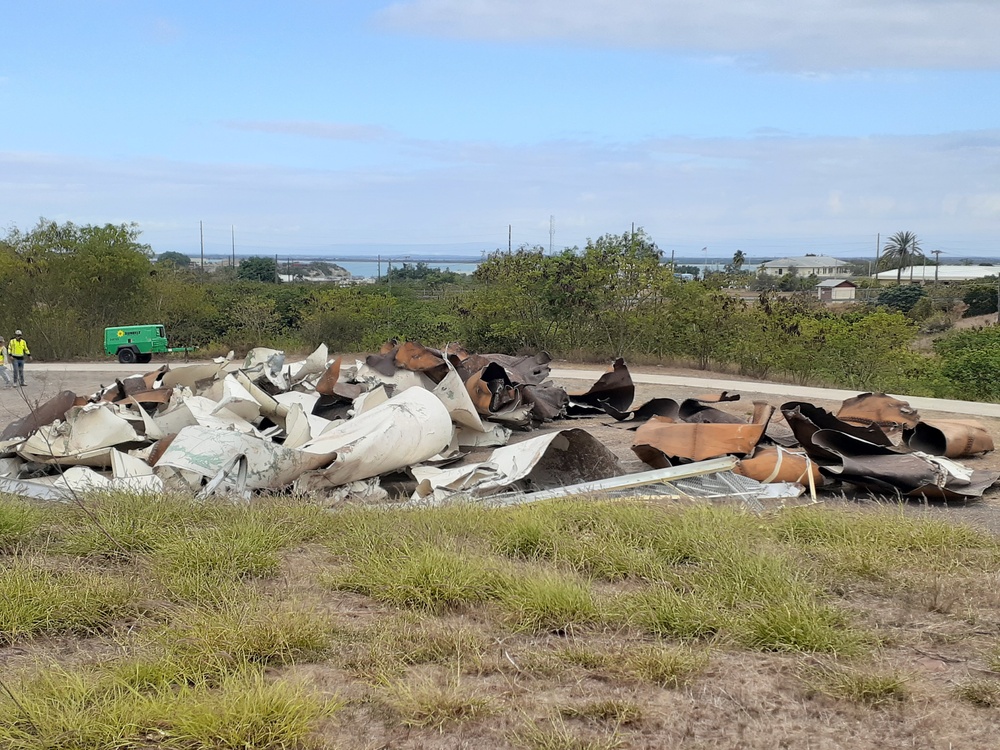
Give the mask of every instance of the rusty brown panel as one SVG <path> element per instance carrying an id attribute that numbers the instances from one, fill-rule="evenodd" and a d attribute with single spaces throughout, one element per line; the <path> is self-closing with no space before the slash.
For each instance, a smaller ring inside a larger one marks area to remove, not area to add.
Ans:
<path id="1" fill-rule="evenodd" d="M 966 500 L 979 497 L 1000 478 L 1000 472 L 975 470 L 967 477 L 960 477 L 944 471 L 931 459 L 914 453 L 903 453 L 891 446 L 877 445 L 833 429 L 822 429 L 812 435 L 812 443 L 833 456 L 834 460 L 821 467 L 823 473 L 829 477 L 853 484 L 874 492 L 896 494 L 912 497 L 925 497 L 949 500 Z"/>
<path id="2" fill-rule="evenodd" d="M 745 455 L 751 453 L 764 434 L 764 424 L 747 424 L 677 423 L 668 418 L 654 417 L 638 428 L 634 437 L 632 449 L 638 457 L 655 468 L 661 468 L 671 464 L 657 464 L 647 459 L 660 453 L 672 462 L 676 459 L 701 460 L 727 455 Z"/>
<path id="3" fill-rule="evenodd" d="M 618 357 L 612 365 L 585 393 L 570 393 L 570 403 L 566 413 L 570 415 L 590 414 L 596 411 L 604 411 L 606 406 L 620 412 L 628 411 L 634 399 L 635 389 L 631 376 L 623 359 Z"/>
<path id="4" fill-rule="evenodd" d="M 787 402 L 780 407 L 785 420 L 798 442 L 810 457 L 822 465 L 828 462 L 837 462 L 837 456 L 831 453 L 813 440 L 814 434 L 823 429 L 837 431 L 877 445 L 892 446 L 890 438 L 879 428 L 871 425 L 861 426 L 842 421 L 826 410 L 807 402 Z"/>
<path id="5" fill-rule="evenodd" d="M 490 389 L 488 382 L 482 378 L 487 369 L 485 367 L 480 370 L 468 378 L 468 380 L 464 383 L 477 412 L 481 415 L 487 416 L 491 414 L 491 407 L 493 404 L 493 393 Z"/>
<path id="6" fill-rule="evenodd" d="M 995 450 L 994 442 L 984 425 L 975 420 L 936 420 L 932 422 L 920 422 L 912 428 L 903 429 L 904 442 L 910 449 L 948 458 L 957 458 L 973 456 Z"/>
<path id="7" fill-rule="evenodd" d="M 729 413 L 715 407 L 709 406 L 695 399 L 685 399 L 681 404 L 678 410 L 678 417 L 680 421 L 691 423 L 730 424 L 745 424 L 746 420 L 738 416 Z"/>
<path id="8" fill-rule="evenodd" d="M 741 459 L 733 471 L 761 482 L 793 482 L 805 485 L 809 484 L 808 473 L 812 473 L 815 486 L 823 485 L 827 480 L 821 473 L 817 464 L 807 459 L 805 455 L 787 451 L 771 446 L 759 446 L 752 456 Z"/>
<path id="9" fill-rule="evenodd" d="M 705 403 L 714 403 L 738 401 L 742 398 L 739 393 L 733 393 L 731 394 L 727 391 L 722 391 L 718 393 L 711 393 L 703 394 L 693 397 L 693 400 Z"/>
<path id="10" fill-rule="evenodd" d="M 546 382 L 539 385 L 525 385 L 520 389 L 525 403 L 531 404 L 533 417 L 542 421 L 549 421 L 562 416 L 568 403 L 568 395 L 564 389 L 550 382 Z"/>
<path id="11" fill-rule="evenodd" d="M 335 390 L 338 383 L 342 362 L 342 357 L 338 357 L 327 369 L 320 378 L 316 385 L 316 390 L 320 395 L 331 396 L 335 394 Z"/>
<path id="12" fill-rule="evenodd" d="M 394 355 L 394 364 L 398 367 L 413 371 L 422 372 L 428 376 L 433 382 L 438 383 L 446 376 L 449 370 L 447 362 L 439 352 L 428 348 L 417 342 L 409 341 L 398 346 Z"/>
<path id="13" fill-rule="evenodd" d="M 153 371 L 151 371 L 141 376 L 146 384 L 145 390 L 152 390 L 158 380 L 159 380 L 170 370 L 169 365 L 165 364 Z"/>
<path id="14" fill-rule="evenodd" d="M 67 412 L 75 404 L 76 396 L 71 390 L 61 392 L 45 403 L 35 408 L 27 415 L 9 423 L 0 436 L 0 440 L 6 440 L 30 436 L 40 427 L 51 423 L 57 420 L 64 420 Z"/>
<path id="15" fill-rule="evenodd" d="M 845 400 L 836 415 L 840 420 L 861 425 L 876 425 L 889 434 L 903 429 L 912 428 L 921 420 L 918 411 L 906 402 L 883 393 L 862 393 L 855 397 Z"/>
<path id="16" fill-rule="evenodd" d="M 148 455 L 147 462 L 150 466 L 155 466 L 166 450 L 177 436 L 177 432 L 163 438 L 154 443 Z"/>

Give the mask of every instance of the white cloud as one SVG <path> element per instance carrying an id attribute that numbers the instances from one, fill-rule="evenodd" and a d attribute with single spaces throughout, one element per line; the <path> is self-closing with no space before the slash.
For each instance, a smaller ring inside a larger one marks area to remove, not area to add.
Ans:
<path id="1" fill-rule="evenodd" d="M 199 220 L 222 231 L 221 245 L 229 243 L 229 228 L 235 224 L 240 246 L 257 243 L 279 253 L 293 247 L 322 249 L 337 243 L 414 243 L 483 242 L 506 247 L 506 225 L 514 224 L 514 243 L 548 244 L 548 216 L 556 215 L 557 245 L 582 244 L 587 238 L 642 225 L 664 247 L 709 245 L 715 251 L 729 243 L 747 250 L 768 242 L 794 251 L 798 237 L 835 244 L 845 237 L 856 239 L 862 252 L 877 233 L 912 230 L 950 252 L 948 241 L 962 238 L 962 247 L 997 253 L 996 224 L 1000 209 L 995 177 L 1000 169 L 1000 131 L 927 136 L 854 138 L 770 136 L 745 139 L 670 138 L 612 146 L 580 142 L 546 142 L 523 148 L 486 144 L 421 144 L 414 167 L 408 156 L 412 144 L 398 145 L 399 157 L 392 168 L 300 169 L 269 165 L 185 163 L 162 161 L 87 161 L 50 154 L 0 153 L 0 201 L 8 221 L 32 226 L 39 216 L 82 223 L 137 221 L 157 250 L 192 249 Z"/>
<path id="2" fill-rule="evenodd" d="M 378 18 L 388 29 L 451 37 L 515 42 L 558 41 L 626 48 L 648 48 L 718 60 L 734 59 L 748 64 L 806 73 L 894 68 L 995 69 L 1000 66 L 1000 4 L 994 0 L 703 0 L 413 0 L 399 0 L 382 11 Z"/>

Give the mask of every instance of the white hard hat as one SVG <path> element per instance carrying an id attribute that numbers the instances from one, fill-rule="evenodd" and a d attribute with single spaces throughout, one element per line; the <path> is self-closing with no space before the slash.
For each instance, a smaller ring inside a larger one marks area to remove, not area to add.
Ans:
<path id="1" fill-rule="evenodd" d="M 15 330 L 15 335 L 18 336 L 22 335 L 22 331 L 20 330 Z"/>

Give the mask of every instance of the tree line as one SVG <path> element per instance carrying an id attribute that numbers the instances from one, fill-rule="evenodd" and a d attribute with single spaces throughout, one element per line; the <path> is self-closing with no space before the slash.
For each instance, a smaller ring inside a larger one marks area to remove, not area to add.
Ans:
<path id="1" fill-rule="evenodd" d="M 903 288 L 883 299 L 832 309 L 819 303 L 814 292 L 782 297 L 766 289 L 749 302 L 728 292 L 725 272 L 699 281 L 678 280 L 651 238 L 643 230 L 602 236 L 580 248 L 549 255 L 539 246 L 491 253 L 472 276 L 444 273 L 421 264 L 399 268 L 381 283 L 345 287 L 312 283 L 274 283 L 273 259 L 261 259 L 208 273 L 168 252 L 156 260 L 136 225 L 75 226 L 43 220 L 29 231 L 11 229 L 0 240 L 0 324 L 25 331 L 38 358 L 60 360 L 101 356 L 105 326 L 162 322 L 173 345 L 198 345 L 205 356 L 262 345 L 305 351 L 324 341 L 335 352 L 369 352 L 390 338 L 419 340 L 432 346 L 458 340 L 473 350 L 511 353 L 546 349 L 555 356 L 593 360 L 624 356 L 631 360 L 727 370 L 752 377 L 956 398 L 1000 398 L 1000 383 L 976 375 L 985 369 L 1000 373 L 1000 329 L 942 333 L 931 348 L 914 349 L 927 317 L 951 315 Z M 743 273 L 738 262 L 727 273 Z"/>

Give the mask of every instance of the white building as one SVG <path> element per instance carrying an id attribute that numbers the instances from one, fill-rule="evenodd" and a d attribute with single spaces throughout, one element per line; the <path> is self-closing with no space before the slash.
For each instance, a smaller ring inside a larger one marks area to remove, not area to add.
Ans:
<path id="1" fill-rule="evenodd" d="M 773 276 L 782 276 L 790 272 L 793 267 L 799 276 L 806 276 L 813 274 L 821 278 L 845 278 L 851 275 L 850 267 L 847 262 L 832 257 L 820 255 L 807 255 L 800 257 L 786 257 L 761 263 L 758 267 L 760 271 Z"/>
<path id="2" fill-rule="evenodd" d="M 924 284 L 937 282 L 944 283 L 970 281 L 1000 274 L 1000 266 L 964 265 L 924 265 L 926 266 L 904 267 L 899 275 L 901 283 L 913 283 Z M 897 279 L 897 269 L 876 273 L 871 277 L 883 282 L 895 283 Z"/>
<path id="3" fill-rule="evenodd" d="M 821 301 L 838 302 L 854 301 L 856 294 L 856 285 L 849 281 L 844 279 L 827 279 L 817 284 L 818 297 Z"/>

